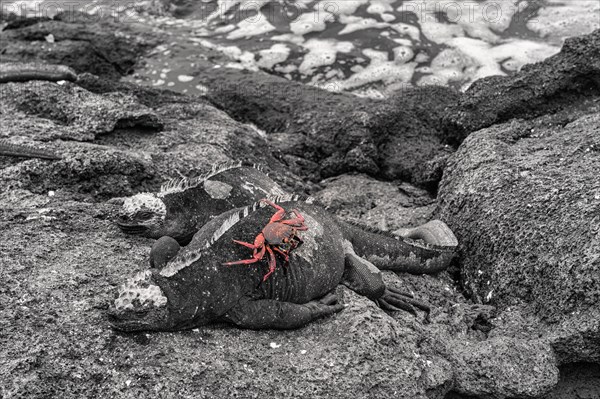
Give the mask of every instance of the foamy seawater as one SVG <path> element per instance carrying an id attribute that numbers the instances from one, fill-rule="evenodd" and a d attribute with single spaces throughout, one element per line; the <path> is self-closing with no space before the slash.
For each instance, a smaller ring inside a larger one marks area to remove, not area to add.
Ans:
<path id="1" fill-rule="evenodd" d="M 366 95 L 379 96 L 402 87 L 438 84 L 465 88 L 476 79 L 493 75 L 506 75 L 517 71 L 524 65 L 542 60 L 558 52 L 566 37 L 588 33 L 600 27 L 600 0 L 546 0 L 542 1 L 504 0 L 453 1 L 447 0 L 410 1 L 387 0 L 203 0 L 182 7 L 166 6 L 159 1 L 139 2 L 182 17 L 139 17 L 146 22 L 157 24 L 174 32 L 181 32 L 180 40 L 157 50 L 134 80 L 187 92 L 195 90 L 194 47 L 205 46 L 219 50 L 232 59 L 225 67 L 260 69 L 280 76 L 333 90 L 344 90 Z M 114 8 L 115 3 L 132 4 L 124 2 L 106 2 Z M 170 47 L 178 47 L 176 55 Z"/>

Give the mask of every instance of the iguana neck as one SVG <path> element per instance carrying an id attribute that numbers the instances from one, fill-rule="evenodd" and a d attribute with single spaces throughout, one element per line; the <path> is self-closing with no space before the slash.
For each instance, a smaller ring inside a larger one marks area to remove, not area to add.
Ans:
<path id="1" fill-rule="evenodd" d="M 62 158 L 58 155 L 46 150 L 39 149 L 29 145 L 18 144 L 10 143 L 9 141 L 0 139 L 0 155 L 17 157 L 38 158 L 44 159 L 57 160 Z"/>
<path id="2" fill-rule="evenodd" d="M 446 245 L 453 244 L 452 239 L 445 242 L 428 243 L 405 238 L 367 227 L 340 221 L 340 225 L 345 239 L 351 243 L 356 254 L 369 261 L 382 270 L 390 270 L 415 274 L 434 274 L 446 269 L 454 256 L 456 245 Z"/>

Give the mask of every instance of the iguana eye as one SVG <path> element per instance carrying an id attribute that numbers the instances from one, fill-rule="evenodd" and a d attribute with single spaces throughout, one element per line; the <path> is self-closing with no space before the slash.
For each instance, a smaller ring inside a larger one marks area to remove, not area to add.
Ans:
<path id="1" fill-rule="evenodd" d="M 148 219 L 152 217 L 153 216 L 152 212 L 146 211 L 142 211 L 137 214 L 137 217 L 141 219 Z"/>

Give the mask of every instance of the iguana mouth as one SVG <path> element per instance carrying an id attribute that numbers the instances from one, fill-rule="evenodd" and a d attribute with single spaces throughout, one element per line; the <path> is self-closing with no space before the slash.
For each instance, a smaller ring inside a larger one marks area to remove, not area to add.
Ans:
<path id="1" fill-rule="evenodd" d="M 131 224 L 118 221 L 116 221 L 116 223 L 120 229 L 124 232 L 128 234 L 140 235 L 146 232 L 148 229 L 147 227 L 142 225 L 136 224 Z"/>

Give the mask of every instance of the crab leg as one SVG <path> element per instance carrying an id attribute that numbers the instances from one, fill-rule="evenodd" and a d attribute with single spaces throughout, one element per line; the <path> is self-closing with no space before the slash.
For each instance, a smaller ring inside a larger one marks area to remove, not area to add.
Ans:
<path id="1" fill-rule="evenodd" d="M 286 262 L 289 262 L 289 256 L 286 252 L 281 250 L 281 249 L 277 247 L 273 247 L 272 249 L 280 254 L 284 256 Z"/>
<path id="2" fill-rule="evenodd" d="M 251 249 L 256 249 L 256 247 L 252 244 L 245 242 L 237 240 L 234 240 L 232 241 L 238 244 L 242 245 Z"/>
<path id="3" fill-rule="evenodd" d="M 269 223 L 271 223 L 279 221 L 285 216 L 285 209 L 278 205 L 267 199 L 262 199 L 261 202 L 263 202 L 271 206 L 277 210 L 277 211 L 271 218 Z"/>
<path id="4" fill-rule="evenodd" d="M 276 259 L 274 254 L 270 247 L 267 246 L 266 248 L 269 254 L 269 269 L 268 273 L 264 275 L 263 280 L 263 282 L 266 281 L 269 276 L 275 271 L 276 267 Z"/>
<path id="5" fill-rule="evenodd" d="M 223 265 L 230 265 L 245 264 L 249 264 L 254 263 L 260 260 L 261 259 L 254 258 L 250 258 L 252 259 L 248 259 L 230 262 L 223 263 Z"/>

